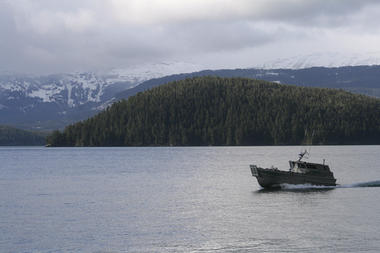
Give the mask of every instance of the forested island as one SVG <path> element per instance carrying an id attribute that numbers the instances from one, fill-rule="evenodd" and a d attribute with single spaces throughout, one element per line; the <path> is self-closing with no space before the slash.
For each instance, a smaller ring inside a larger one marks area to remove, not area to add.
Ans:
<path id="1" fill-rule="evenodd" d="M 19 129 L 8 126 L 6 126 L 0 125 L 0 146 L 29 146 L 44 145 L 45 143 L 45 137 L 44 135 L 40 133 L 36 133 Z"/>
<path id="2" fill-rule="evenodd" d="M 335 89 L 302 87 L 278 84 L 253 79 L 239 78 L 199 77 L 169 83 L 138 94 L 114 104 L 96 116 L 66 127 L 63 132 L 55 131 L 47 138 L 48 144 L 54 146 L 162 146 L 249 145 L 348 144 L 380 144 L 380 100 Z"/>

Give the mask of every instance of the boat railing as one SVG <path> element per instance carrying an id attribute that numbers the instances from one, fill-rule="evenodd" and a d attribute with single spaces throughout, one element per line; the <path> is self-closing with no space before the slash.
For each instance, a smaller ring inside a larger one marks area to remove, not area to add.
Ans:
<path id="1" fill-rule="evenodd" d="M 258 175 L 258 167 L 255 165 L 250 165 L 250 167 L 252 175 L 253 176 L 257 177 Z"/>

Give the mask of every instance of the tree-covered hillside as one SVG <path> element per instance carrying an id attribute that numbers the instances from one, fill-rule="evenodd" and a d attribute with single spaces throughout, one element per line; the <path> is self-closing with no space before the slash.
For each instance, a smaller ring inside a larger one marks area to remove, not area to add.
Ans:
<path id="1" fill-rule="evenodd" d="M 45 137 L 41 134 L 28 131 L 22 130 L 7 126 L 1 126 L 0 124 L 0 146 L 27 146 L 40 145 L 44 145 L 45 141 Z"/>
<path id="2" fill-rule="evenodd" d="M 356 95 L 340 90 L 321 88 L 309 88 L 283 85 L 250 79 L 234 78 L 202 77 L 178 81 L 157 87 L 116 103 L 103 112 L 85 121 L 66 127 L 63 132 L 56 131 L 47 139 L 52 146 L 130 146 L 153 145 L 272 145 L 295 144 L 380 144 L 380 100 L 360 95 Z"/>

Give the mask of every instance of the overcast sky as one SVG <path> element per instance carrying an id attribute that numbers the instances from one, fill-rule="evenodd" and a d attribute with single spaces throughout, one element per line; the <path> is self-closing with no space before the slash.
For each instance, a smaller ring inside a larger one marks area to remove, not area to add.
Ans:
<path id="1" fill-rule="evenodd" d="M 199 64 L 208 68 L 221 68 L 250 67 L 260 65 L 278 58 L 284 58 L 296 55 L 326 52 L 357 53 L 379 51 L 380 39 L 380 1 L 374 0 L 0 0 L 0 71 L 46 73 L 77 71 L 96 71 L 166 61 L 181 61 Z"/>

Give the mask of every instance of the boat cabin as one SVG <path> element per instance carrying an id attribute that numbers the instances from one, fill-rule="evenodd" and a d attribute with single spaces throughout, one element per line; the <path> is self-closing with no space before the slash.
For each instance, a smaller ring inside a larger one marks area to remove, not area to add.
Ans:
<path id="1" fill-rule="evenodd" d="M 289 161 L 290 167 L 289 171 L 296 173 L 330 173 L 330 169 L 328 165 L 322 164 L 311 163 L 300 161 Z"/>

